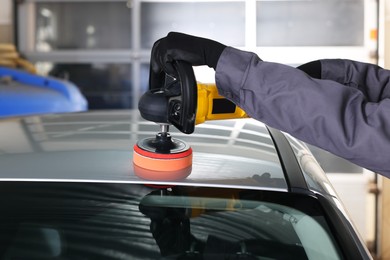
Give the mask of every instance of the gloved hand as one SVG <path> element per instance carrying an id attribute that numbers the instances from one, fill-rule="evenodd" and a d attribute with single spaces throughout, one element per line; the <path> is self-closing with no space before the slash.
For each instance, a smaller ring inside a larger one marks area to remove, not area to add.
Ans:
<path id="1" fill-rule="evenodd" d="M 175 32 L 171 32 L 165 37 L 160 39 L 154 43 L 151 54 L 150 67 L 150 76 L 153 83 L 153 78 L 161 78 L 162 71 L 172 75 L 174 74 L 174 70 L 172 63 L 174 60 L 179 61 L 184 61 L 189 63 L 193 66 L 206 65 L 212 68 L 216 69 L 219 58 L 226 46 L 218 42 L 208 39 Z"/>
<path id="2" fill-rule="evenodd" d="M 301 65 L 297 67 L 299 69 L 303 71 L 311 77 L 314 78 L 321 79 L 322 73 L 322 68 L 320 59 L 315 61 L 312 61 Z"/>

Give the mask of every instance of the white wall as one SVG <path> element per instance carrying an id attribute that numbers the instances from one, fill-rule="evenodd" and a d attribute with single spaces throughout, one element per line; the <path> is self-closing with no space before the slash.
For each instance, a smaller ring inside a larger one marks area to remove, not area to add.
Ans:
<path id="1" fill-rule="evenodd" d="M 11 0 L 0 0 L 1 1 L 0 8 L 0 43 L 8 43 L 12 42 L 12 28 L 12 7 Z"/>

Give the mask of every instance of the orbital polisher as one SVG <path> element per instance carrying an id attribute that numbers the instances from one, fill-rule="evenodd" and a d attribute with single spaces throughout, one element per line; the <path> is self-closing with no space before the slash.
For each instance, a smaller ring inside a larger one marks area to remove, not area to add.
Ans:
<path id="1" fill-rule="evenodd" d="M 151 75 L 149 83 L 149 90 L 140 98 L 138 106 L 141 116 L 145 119 L 156 123 L 160 125 L 160 131 L 153 137 L 143 139 L 138 141 L 134 147 L 133 162 L 135 174 L 144 179 L 162 181 L 171 181 L 185 178 L 191 173 L 192 167 L 192 150 L 190 146 L 183 141 L 172 137 L 169 132 L 170 125 L 172 125 L 185 134 L 190 134 L 194 132 L 195 126 L 208 120 L 243 118 L 248 117 L 245 112 L 230 101 L 219 95 L 215 84 L 207 84 L 197 83 L 195 77 L 193 69 L 191 65 L 182 61 L 173 61 L 173 67 L 175 71 L 173 76 L 165 72 L 157 77 Z"/>

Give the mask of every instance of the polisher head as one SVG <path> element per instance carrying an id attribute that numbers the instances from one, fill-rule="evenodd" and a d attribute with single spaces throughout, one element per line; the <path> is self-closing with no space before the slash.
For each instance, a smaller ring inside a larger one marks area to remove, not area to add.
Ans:
<path id="1" fill-rule="evenodd" d="M 177 139 L 173 140 L 169 135 L 162 137 L 160 132 L 155 138 L 148 138 L 140 140 L 134 147 L 133 157 L 134 171 L 138 177 L 149 180 L 164 181 L 172 181 L 186 178 L 191 173 L 192 165 L 192 149 L 184 142 Z"/>

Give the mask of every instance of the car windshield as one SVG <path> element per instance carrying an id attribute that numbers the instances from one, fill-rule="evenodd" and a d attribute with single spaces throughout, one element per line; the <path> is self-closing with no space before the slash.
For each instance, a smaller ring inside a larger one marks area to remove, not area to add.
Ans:
<path id="1" fill-rule="evenodd" d="M 173 259 L 318 259 L 342 259 L 339 248 L 331 233 L 322 209 L 316 200 L 310 197 L 283 192 L 222 188 L 175 186 L 168 187 L 133 184 L 34 182 L 4 182 L 0 184 L 1 222 L 1 259 Z"/>

